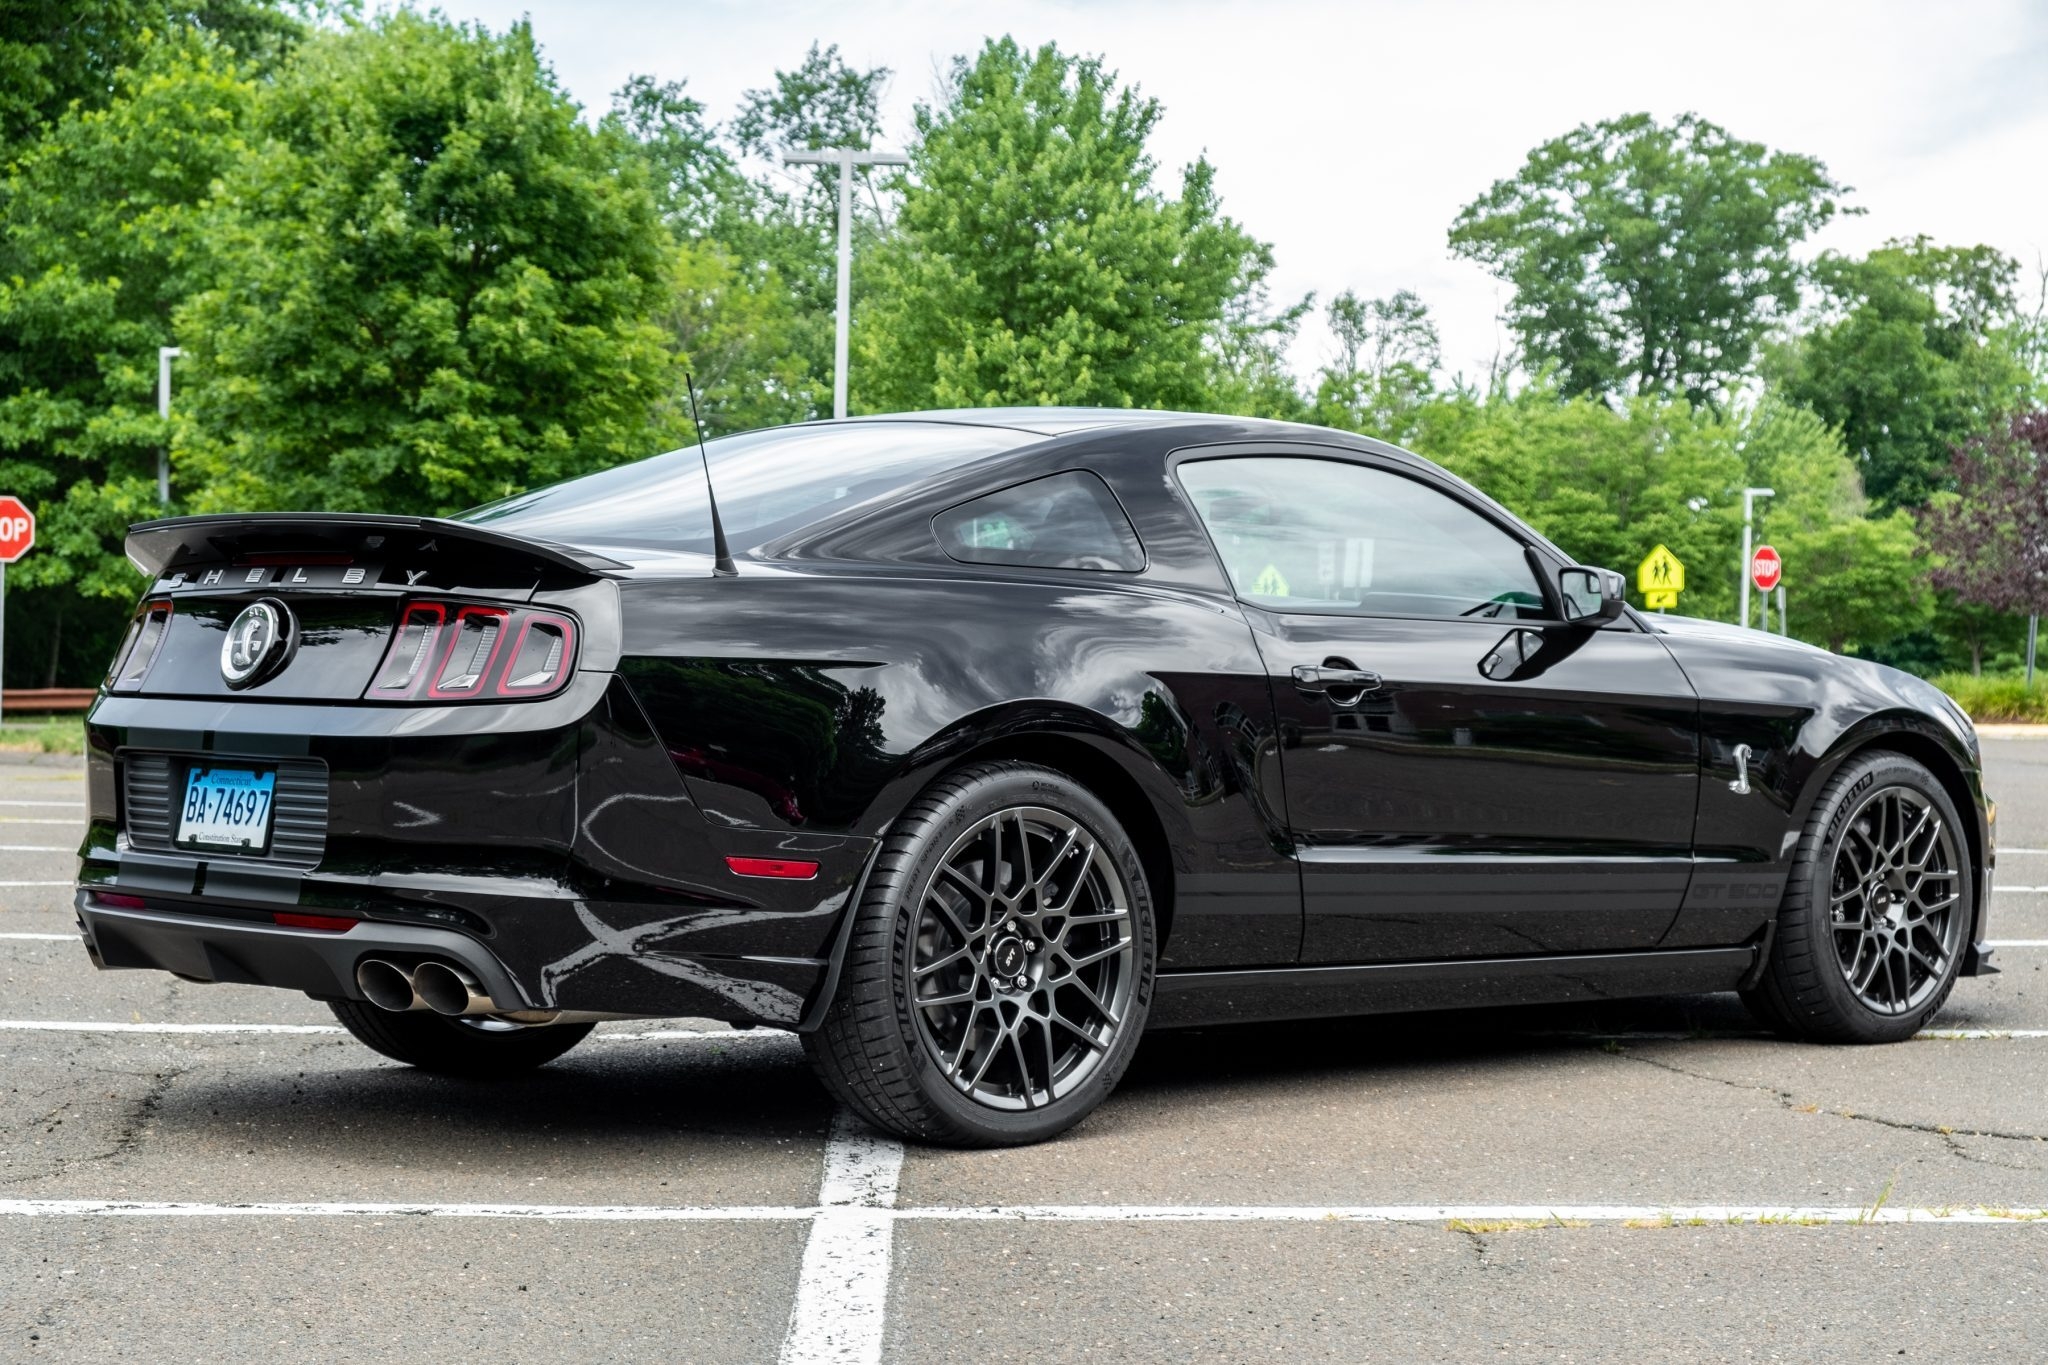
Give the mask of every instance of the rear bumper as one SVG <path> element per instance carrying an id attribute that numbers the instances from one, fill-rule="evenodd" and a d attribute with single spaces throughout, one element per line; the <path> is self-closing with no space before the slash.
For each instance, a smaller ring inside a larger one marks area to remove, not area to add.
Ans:
<path id="1" fill-rule="evenodd" d="M 324 999 L 363 999 L 355 980 L 357 966 L 368 957 L 384 957 L 410 963 L 431 958 L 456 963 L 474 975 L 495 1002 L 517 1001 L 515 1008 L 535 1008 L 500 961 L 475 941 L 453 930 L 366 921 L 343 933 L 288 928 L 245 920 L 111 908 L 92 904 L 90 894 L 81 892 L 76 904 L 85 944 L 97 967 L 159 969 L 198 981 L 281 987 Z"/>

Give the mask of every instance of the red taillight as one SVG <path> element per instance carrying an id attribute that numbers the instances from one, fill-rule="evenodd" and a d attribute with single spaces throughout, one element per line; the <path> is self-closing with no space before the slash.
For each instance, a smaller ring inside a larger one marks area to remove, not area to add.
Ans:
<path id="1" fill-rule="evenodd" d="M 415 602 L 405 607 L 392 643 L 366 696 L 375 699 L 403 700 L 414 695 L 424 675 L 447 615 L 446 608 L 437 603 Z"/>
<path id="2" fill-rule="evenodd" d="M 403 701 L 415 700 L 454 701 L 500 697 L 534 698 L 560 691 L 573 671 L 577 632 L 573 619 L 556 612 L 417 600 L 405 606 L 386 654 L 364 696 L 370 700 Z"/>
<path id="3" fill-rule="evenodd" d="M 532 613 L 520 624 L 496 690 L 501 695 L 538 695 L 555 690 L 566 673 L 574 651 L 575 637 L 573 624 L 566 617 Z"/>
<path id="4" fill-rule="evenodd" d="M 132 690 L 140 687 L 150 667 L 161 648 L 173 613 L 173 604 L 167 600 L 146 602 L 132 622 L 109 677 L 109 686 L 114 690 Z"/>
<path id="5" fill-rule="evenodd" d="M 505 641 L 510 611 L 495 607 L 467 606 L 458 609 L 437 673 L 428 690 L 428 696 L 437 699 L 463 698 L 481 694 Z"/>
<path id="6" fill-rule="evenodd" d="M 146 908 L 146 902 L 142 897 L 120 893 L 93 891 L 91 897 L 95 904 L 109 908 L 141 910 Z"/>
<path id="7" fill-rule="evenodd" d="M 327 932 L 346 932 L 354 928 L 360 921 L 355 918 L 306 914 L 282 911 L 273 913 L 273 920 L 278 926 Z"/>
<path id="8" fill-rule="evenodd" d="M 729 870 L 737 875 L 746 877 L 807 880 L 815 878 L 820 865 L 815 861 L 729 856 L 726 860 Z"/>

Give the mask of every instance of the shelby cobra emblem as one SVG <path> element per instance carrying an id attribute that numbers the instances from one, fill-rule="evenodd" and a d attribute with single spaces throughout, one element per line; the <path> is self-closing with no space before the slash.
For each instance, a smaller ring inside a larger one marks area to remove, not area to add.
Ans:
<path id="1" fill-rule="evenodd" d="M 274 599 L 264 599 L 250 604 L 239 613 L 231 624 L 221 648 L 220 669 L 223 679 L 232 688 L 245 688 L 274 672 L 288 651 L 293 633 L 289 608 Z"/>

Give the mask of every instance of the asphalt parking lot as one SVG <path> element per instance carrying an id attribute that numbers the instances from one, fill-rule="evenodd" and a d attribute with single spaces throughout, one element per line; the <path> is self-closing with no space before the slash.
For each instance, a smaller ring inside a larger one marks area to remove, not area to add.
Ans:
<path id="1" fill-rule="evenodd" d="M 379 1058 L 337 1031 L 324 1007 L 283 993 L 92 970 L 73 936 L 68 894 L 84 784 L 72 765 L 0 764 L 0 1360 L 479 1358 L 504 1361 L 1381 1360 L 1868 1360 L 2048 1358 L 2048 924 L 2048 738 L 1985 742 L 2003 845 L 1992 931 L 2003 975 L 1962 981 L 1930 1038 L 1879 1050 L 1798 1046 L 1760 1036 L 1733 997 L 1168 1034 L 1149 1039 L 1119 1094 L 1074 1134 L 1040 1148 L 987 1154 L 903 1149 L 835 1117 L 789 1036 L 686 1020 L 614 1025 L 533 1078 L 492 1085 L 437 1082 Z"/>

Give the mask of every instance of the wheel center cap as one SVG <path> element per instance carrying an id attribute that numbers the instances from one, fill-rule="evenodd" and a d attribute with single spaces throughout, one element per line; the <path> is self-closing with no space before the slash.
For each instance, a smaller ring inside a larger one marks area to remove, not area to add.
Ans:
<path id="1" fill-rule="evenodd" d="M 1005 937 L 997 942 L 990 955 L 991 964 L 996 974 L 1005 977 L 1016 977 L 1023 971 L 1027 954 L 1021 939 L 1014 937 Z"/>

